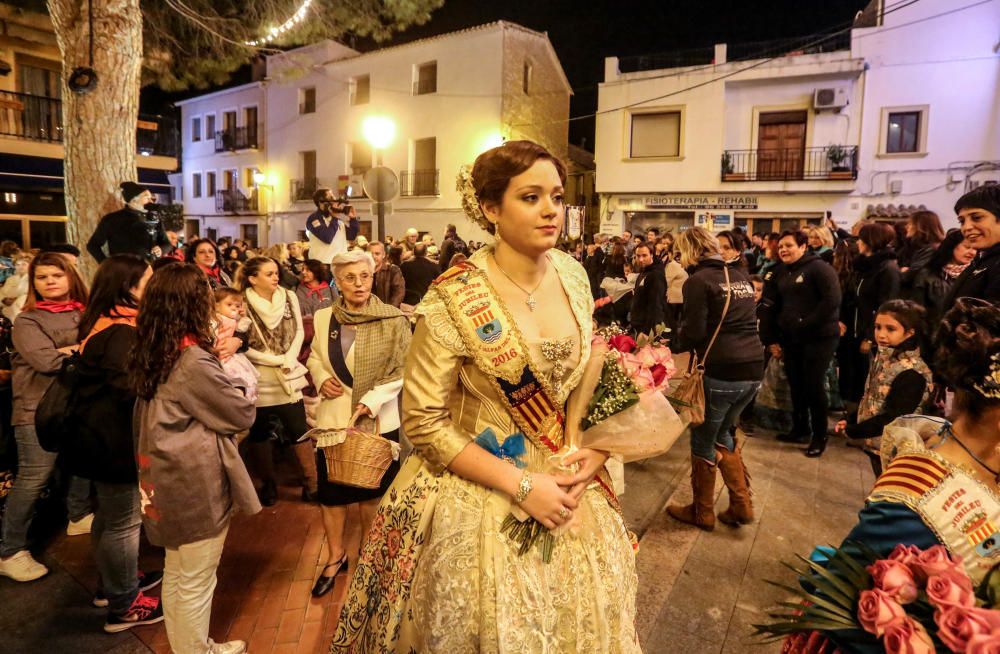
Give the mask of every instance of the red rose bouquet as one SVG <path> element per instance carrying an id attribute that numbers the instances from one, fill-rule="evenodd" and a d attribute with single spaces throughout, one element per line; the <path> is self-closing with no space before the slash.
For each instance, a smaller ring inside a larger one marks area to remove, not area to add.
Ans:
<path id="1" fill-rule="evenodd" d="M 959 557 L 951 554 L 940 544 L 922 551 L 914 546 L 897 545 L 887 558 L 879 559 L 871 549 L 857 543 L 846 543 L 847 547 L 835 551 L 825 564 L 800 557 L 809 567 L 801 570 L 788 566 L 800 575 L 802 588 L 774 584 L 799 596 L 803 603 L 781 603 L 790 613 L 770 614 L 780 622 L 755 626 L 756 632 L 774 639 L 785 639 L 783 652 L 801 654 L 839 651 L 824 637 L 829 632 L 854 632 L 848 640 L 880 643 L 886 652 L 893 654 L 927 654 L 940 651 L 975 654 L 1000 654 L 1000 610 L 994 610 L 1000 598 L 1000 577 L 992 570 L 976 590 Z"/>
<path id="2" fill-rule="evenodd" d="M 671 351 L 663 342 L 650 335 L 641 335 L 635 340 L 615 325 L 598 332 L 593 341 L 592 374 L 600 366 L 600 377 L 588 404 L 582 426 L 584 430 L 580 446 L 609 452 L 625 462 L 651 457 L 667 451 L 685 428 L 664 394 L 668 381 L 676 372 Z"/>

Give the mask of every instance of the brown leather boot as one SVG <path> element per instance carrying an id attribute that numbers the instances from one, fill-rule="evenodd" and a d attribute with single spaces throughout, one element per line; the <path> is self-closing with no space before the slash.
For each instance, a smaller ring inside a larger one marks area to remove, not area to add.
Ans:
<path id="1" fill-rule="evenodd" d="M 753 519 L 753 513 L 750 484 L 750 476 L 741 457 L 741 449 L 737 441 L 735 449 L 732 453 L 724 447 L 716 446 L 716 456 L 717 464 L 729 493 L 729 508 L 719 514 L 718 519 L 725 524 L 732 526 L 738 526 L 751 523 Z"/>
<path id="2" fill-rule="evenodd" d="M 693 492 L 693 504 L 685 506 L 671 505 L 666 508 L 669 515 L 679 521 L 690 524 L 707 531 L 714 530 L 716 518 L 714 511 L 714 493 L 716 474 L 716 465 L 696 456 L 692 456 L 692 465 L 691 480 Z"/>

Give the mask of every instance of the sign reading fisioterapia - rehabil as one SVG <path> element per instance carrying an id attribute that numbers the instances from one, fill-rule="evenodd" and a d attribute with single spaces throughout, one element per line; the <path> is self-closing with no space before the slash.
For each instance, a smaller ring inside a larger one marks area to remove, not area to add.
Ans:
<path id="1" fill-rule="evenodd" d="M 644 204 L 651 208 L 704 209 L 712 210 L 717 209 L 750 210 L 758 208 L 758 196 L 718 195 L 659 195 L 644 197 Z"/>

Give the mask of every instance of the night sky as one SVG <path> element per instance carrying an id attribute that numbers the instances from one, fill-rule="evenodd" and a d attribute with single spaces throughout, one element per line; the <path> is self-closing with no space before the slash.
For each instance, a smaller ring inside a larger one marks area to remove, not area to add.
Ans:
<path id="1" fill-rule="evenodd" d="M 868 0 L 546 0 L 447 0 L 427 24 L 411 28 L 381 47 L 445 33 L 499 20 L 508 20 L 538 31 L 547 31 L 575 93 L 571 105 L 571 116 L 584 116 L 597 110 L 597 85 L 603 77 L 603 59 L 608 56 L 642 55 L 710 46 L 717 42 L 744 43 L 824 33 L 849 25 L 856 13 L 868 5 Z M 570 122 L 570 142 L 593 150 L 595 122 L 590 118 Z M 144 111 L 157 112 L 166 103 L 206 92 L 198 91 L 167 95 L 145 88 L 143 95 Z M 380 47 L 369 41 L 362 40 L 347 44 L 363 52 Z M 246 68 L 234 76 L 233 84 L 249 82 L 248 72 Z"/>
<path id="2" fill-rule="evenodd" d="M 604 57 L 638 55 L 710 46 L 718 42 L 741 43 L 807 35 L 849 25 L 856 13 L 868 5 L 868 0 L 583 0 L 503 0 L 494 3 L 481 0 L 447 0 L 427 24 L 409 29 L 391 43 L 398 43 L 440 34 L 498 20 L 508 20 L 538 31 L 547 31 L 575 93 L 571 105 L 571 116 L 587 115 L 597 109 L 597 83 L 602 80 Z M 588 149 L 593 149 L 594 120 L 571 121 L 569 142 L 579 145 L 585 137 Z M 372 46 L 358 42 L 356 48 L 367 50 Z"/>

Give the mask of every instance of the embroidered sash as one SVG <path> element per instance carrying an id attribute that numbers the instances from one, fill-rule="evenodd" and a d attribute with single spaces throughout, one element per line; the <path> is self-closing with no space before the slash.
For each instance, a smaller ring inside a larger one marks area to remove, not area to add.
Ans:
<path id="1" fill-rule="evenodd" d="M 1000 501 L 994 493 L 962 469 L 945 463 L 929 453 L 912 453 L 895 457 L 879 478 L 868 500 L 902 502 L 914 510 L 951 553 L 961 556 L 967 572 L 975 583 L 979 583 L 990 569 L 1000 561 Z"/>
<path id="2" fill-rule="evenodd" d="M 556 454 L 566 445 L 564 430 L 565 420 L 563 409 L 554 399 L 556 395 L 544 375 L 539 372 L 531 358 L 520 331 L 489 281 L 485 272 L 466 260 L 448 270 L 433 282 L 429 290 L 439 295 L 475 364 L 488 379 L 522 433 L 539 449 Z M 595 479 L 612 507 L 621 512 L 620 503 L 612 489 L 605 469 Z"/>
<path id="3" fill-rule="evenodd" d="M 342 331 L 341 326 L 335 315 L 331 311 L 330 318 L 330 327 L 328 339 L 328 356 L 333 370 L 339 380 L 348 387 L 353 388 L 354 384 L 353 376 L 346 363 L 344 356 L 341 338 L 342 338 Z"/>

